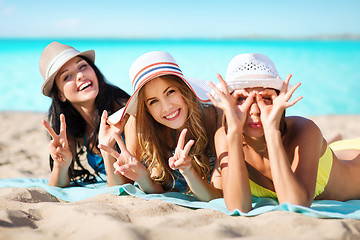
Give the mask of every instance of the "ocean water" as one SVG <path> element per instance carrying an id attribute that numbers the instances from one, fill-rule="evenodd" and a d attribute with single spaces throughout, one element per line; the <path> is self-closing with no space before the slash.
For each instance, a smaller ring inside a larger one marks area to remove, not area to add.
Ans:
<path id="1" fill-rule="evenodd" d="M 287 110 L 287 115 L 298 115 L 309 116 L 329 114 L 360 114 L 360 40 L 236 40 L 87 40 L 63 39 L 58 42 L 73 46 L 81 51 L 93 49 L 96 53 L 96 64 L 108 80 L 131 94 L 132 89 L 128 74 L 129 67 L 137 57 L 149 51 L 159 50 L 171 53 L 183 71 L 184 76 L 201 78 L 218 83 L 215 74 L 219 73 L 225 76 L 227 64 L 236 54 L 258 52 L 269 56 L 275 64 L 281 77 L 285 78 L 288 73 L 293 73 L 291 83 L 302 82 L 300 88 L 294 93 L 294 97 L 302 95 L 302 100 Z M 43 80 L 40 74 L 38 65 L 40 56 L 46 45 L 53 41 L 49 39 L 23 40 L 0 39 L 0 111 L 11 110 L 46 112 L 50 105 L 50 99 L 42 95 L 40 90 Z"/>

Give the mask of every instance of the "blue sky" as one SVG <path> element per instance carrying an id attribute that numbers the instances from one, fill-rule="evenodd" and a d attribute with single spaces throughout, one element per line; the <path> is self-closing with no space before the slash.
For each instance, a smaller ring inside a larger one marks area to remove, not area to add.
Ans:
<path id="1" fill-rule="evenodd" d="M 300 1 L 282 0 L 246 0 L 206 0 L 184 0 L 180 1 L 164 0 L 158 1 L 132 0 L 101 0 L 76 1 L 72 0 L 53 1 L 49 0 L 0 0 L 0 37 L 33 38 L 49 37 L 54 38 L 146 38 L 221 38 L 244 37 L 303 37 L 327 35 L 342 35 L 347 34 L 360 36 L 360 0 L 304 0 Z"/>

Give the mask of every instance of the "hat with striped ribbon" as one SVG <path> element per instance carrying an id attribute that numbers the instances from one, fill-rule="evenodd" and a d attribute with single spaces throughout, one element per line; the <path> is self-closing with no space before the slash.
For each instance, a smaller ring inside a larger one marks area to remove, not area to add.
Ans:
<path id="1" fill-rule="evenodd" d="M 134 92 L 128 101 L 125 107 L 124 107 L 110 116 L 109 115 L 108 122 L 114 124 L 118 123 L 122 118 L 126 114 L 134 115 L 136 113 L 138 94 L 140 89 L 147 83 L 153 79 L 160 76 L 167 75 L 174 75 L 178 77 L 185 82 L 187 86 L 191 89 L 199 100 L 203 102 L 208 102 L 210 101 L 206 94 L 211 91 L 211 90 L 204 80 L 198 79 L 193 79 L 185 78 L 180 68 L 177 64 L 174 59 L 169 53 L 161 51 L 153 51 L 145 54 L 136 59 L 130 68 L 129 73 L 130 80 L 131 80 Z"/>

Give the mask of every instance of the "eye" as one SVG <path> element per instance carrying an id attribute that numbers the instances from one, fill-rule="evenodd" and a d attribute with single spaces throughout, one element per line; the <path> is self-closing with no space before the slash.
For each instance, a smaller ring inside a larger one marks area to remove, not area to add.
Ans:
<path id="1" fill-rule="evenodd" d="M 246 100 L 246 97 L 244 96 L 238 96 L 236 99 L 236 103 L 239 105 L 243 104 Z"/>
<path id="2" fill-rule="evenodd" d="M 64 82 L 70 79 L 71 78 L 71 74 L 67 74 L 69 75 L 66 75 L 63 79 Z"/>
<path id="3" fill-rule="evenodd" d="M 154 100 L 156 99 L 152 100 L 148 103 L 149 105 L 150 106 L 158 102 L 158 100 Z"/>
<path id="4" fill-rule="evenodd" d="M 174 89 L 170 89 L 167 93 L 167 95 L 169 95 L 176 92 L 175 91 Z"/>
<path id="5" fill-rule="evenodd" d="M 80 63 L 79 69 L 83 70 L 84 69 L 89 65 L 86 63 L 82 63 L 81 65 Z"/>
<path id="6" fill-rule="evenodd" d="M 271 95 L 266 95 L 262 96 L 263 99 L 265 103 L 266 104 L 272 104 L 273 102 Z"/>

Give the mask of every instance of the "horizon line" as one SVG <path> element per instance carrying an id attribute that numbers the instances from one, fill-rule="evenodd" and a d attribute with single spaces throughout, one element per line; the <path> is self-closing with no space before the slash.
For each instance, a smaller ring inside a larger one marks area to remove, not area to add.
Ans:
<path id="1" fill-rule="evenodd" d="M 143 41 L 166 40 L 190 40 L 199 40 L 197 41 L 206 40 L 222 41 L 225 40 L 360 40 L 360 34 L 334 34 L 332 35 L 322 35 L 300 36 L 276 36 L 256 35 L 238 36 L 216 37 L 127 37 L 105 36 L 101 37 L 95 36 L 36 36 L 0 36 L 0 40 L 35 40 L 56 39 L 60 39 L 64 40 L 66 39 L 89 40 L 130 40 Z"/>

